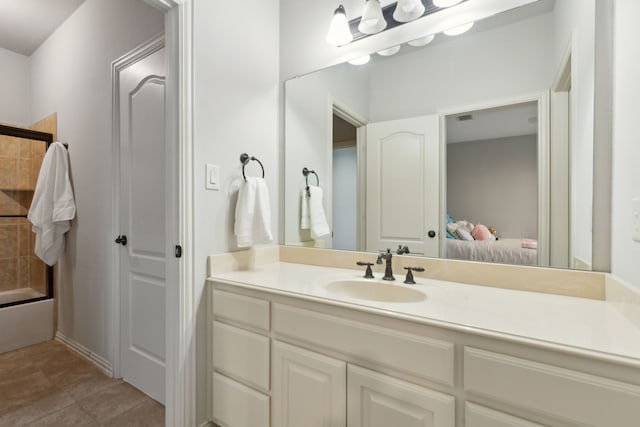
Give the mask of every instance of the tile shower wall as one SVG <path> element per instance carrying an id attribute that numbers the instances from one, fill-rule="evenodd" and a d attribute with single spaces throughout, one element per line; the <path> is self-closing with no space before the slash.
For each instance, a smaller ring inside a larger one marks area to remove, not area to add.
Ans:
<path id="1" fill-rule="evenodd" d="M 44 295 L 46 288 L 46 266 L 34 254 L 35 235 L 31 232 L 31 224 L 25 217 L 29 210 L 38 174 L 45 152 L 46 146 L 44 142 L 0 135 L 0 292 L 20 288 L 31 288 Z"/>

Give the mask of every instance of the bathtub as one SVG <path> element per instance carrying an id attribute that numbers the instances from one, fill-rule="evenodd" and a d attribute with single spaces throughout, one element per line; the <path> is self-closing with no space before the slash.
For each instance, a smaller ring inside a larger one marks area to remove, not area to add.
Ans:
<path id="1" fill-rule="evenodd" d="M 16 349 L 30 345 L 50 340 L 54 335 L 54 299 L 51 298 L 38 301 L 16 305 L 0 308 L 0 353 Z M 24 299 L 34 298 L 30 293 L 31 289 L 9 291 L 13 294 L 9 296 L 6 291 L 0 294 L 0 299 L 9 297 L 14 298 L 16 297 L 15 293 L 25 292 Z"/>

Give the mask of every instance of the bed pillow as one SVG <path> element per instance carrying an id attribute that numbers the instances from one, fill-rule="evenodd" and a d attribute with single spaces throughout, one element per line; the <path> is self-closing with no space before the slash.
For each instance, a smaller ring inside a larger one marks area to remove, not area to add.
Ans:
<path id="1" fill-rule="evenodd" d="M 446 224 L 455 223 L 455 219 L 448 213 L 446 215 Z M 455 239 L 457 238 L 447 227 L 446 238 L 449 239 Z"/>
<path id="2" fill-rule="evenodd" d="M 463 228 L 458 228 L 456 231 L 456 233 L 461 240 L 473 241 L 474 239 L 470 233 L 466 230 Z"/>
<path id="3" fill-rule="evenodd" d="M 472 231 L 471 232 L 472 237 L 476 240 L 492 240 L 492 234 L 491 234 L 486 226 L 482 224 L 476 224 Z"/>
<path id="4" fill-rule="evenodd" d="M 461 238 L 457 235 L 457 229 L 462 229 L 468 232 L 472 231 L 475 225 L 465 220 L 461 220 L 461 221 L 454 222 L 447 224 L 447 230 L 459 239 Z"/>

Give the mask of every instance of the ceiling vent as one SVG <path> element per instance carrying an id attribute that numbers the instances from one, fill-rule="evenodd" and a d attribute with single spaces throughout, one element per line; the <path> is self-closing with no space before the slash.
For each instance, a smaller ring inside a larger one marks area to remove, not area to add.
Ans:
<path id="1" fill-rule="evenodd" d="M 466 121 L 473 120 L 473 115 L 471 114 L 467 114 L 465 115 L 461 115 L 456 117 L 456 120 L 459 121 Z"/>

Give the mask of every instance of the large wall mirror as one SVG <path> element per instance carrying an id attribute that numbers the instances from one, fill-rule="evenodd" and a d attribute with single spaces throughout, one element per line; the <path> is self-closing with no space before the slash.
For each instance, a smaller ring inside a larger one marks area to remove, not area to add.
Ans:
<path id="1" fill-rule="evenodd" d="M 365 65 L 339 64 L 285 82 L 285 244 L 374 252 L 390 249 L 399 253 L 490 262 L 591 270 L 592 246 L 595 0 L 539 0 L 476 22 L 469 32 L 452 37 L 439 33 L 425 46 L 423 40 L 373 53 Z"/>

